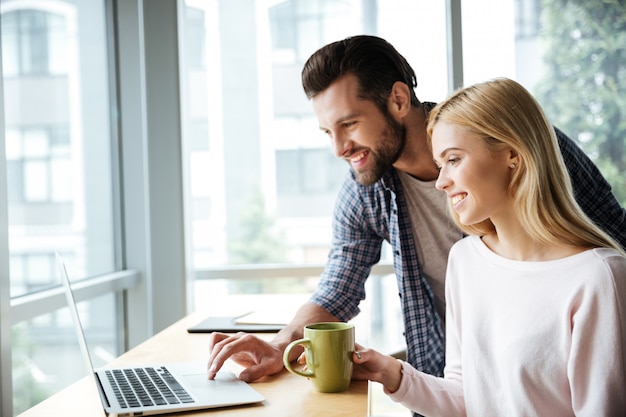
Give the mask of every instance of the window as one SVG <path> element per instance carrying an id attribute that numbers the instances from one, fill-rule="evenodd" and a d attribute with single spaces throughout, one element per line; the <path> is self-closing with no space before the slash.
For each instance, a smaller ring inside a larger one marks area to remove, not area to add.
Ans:
<path id="1" fill-rule="evenodd" d="M 535 38 L 539 36 L 540 24 L 540 19 L 539 0 L 517 0 L 514 2 L 515 6 L 515 18 L 516 40 L 521 41 L 525 38 Z"/>
<path id="2" fill-rule="evenodd" d="M 16 75 L 27 76 L 62 74 L 67 72 L 66 61 L 60 58 L 65 52 L 67 45 L 66 39 L 68 28 L 67 16 L 52 10 L 39 10 L 37 6 L 21 9 L 17 9 L 4 13 L 2 21 L 2 36 L 6 41 L 6 48 L 4 52 L 4 76 L 12 76 Z"/>
<path id="3" fill-rule="evenodd" d="M 255 234 L 270 234 L 283 242 L 281 262 L 293 264 L 324 263 L 330 241 L 330 224 L 335 197 L 348 168 L 347 164 L 334 156 L 326 138 L 320 132 L 311 106 L 302 91 L 300 73 L 305 60 L 318 48 L 329 42 L 360 33 L 378 34 L 392 42 L 414 66 L 418 79 L 418 96 L 424 101 L 438 101 L 447 94 L 445 35 L 445 9 L 443 4 L 428 4 L 404 0 L 381 2 L 354 0 L 323 0 L 249 1 L 254 7 L 237 7 L 227 2 L 212 2 L 186 0 L 182 27 L 183 63 L 190 63 L 194 54 L 212 58 L 202 66 L 185 64 L 181 70 L 183 82 L 181 93 L 183 102 L 184 138 L 188 152 L 185 156 L 190 188 L 187 200 L 194 268 L 201 269 L 239 263 L 273 263 L 277 257 L 242 259 L 240 250 L 235 254 L 231 249 L 249 241 L 252 225 L 242 221 L 260 200 L 261 208 Z M 198 51 L 198 45 L 204 45 L 205 51 Z M 420 43 L 415 39 L 430 39 Z"/>
<path id="4" fill-rule="evenodd" d="M 63 388 L 87 376 L 87 369 L 82 360 L 71 317 L 68 309 L 64 308 L 15 325 L 12 332 L 13 344 L 13 408 L 16 415 L 38 403 Z M 94 347 L 90 352 L 94 366 L 99 367 L 104 365 L 120 354 L 115 334 L 116 323 L 114 314 L 110 314 L 116 309 L 116 297 L 112 294 L 76 304 L 85 328 L 85 335 L 89 345 Z"/>
<path id="5" fill-rule="evenodd" d="M 277 176 L 277 193 L 279 197 L 283 195 L 288 196 L 298 195 L 305 196 L 310 195 L 314 197 L 319 194 L 336 193 L 340 184 L 340 180 L 348 171 L 347 164 L 336 157 L 326 149 L 300 149 L 292 150 L 286 149 L 277 151 L 276 156 Z"/>
<path id="6" fill-rule="evenodd" d="M 52 127 L 44 127 L 36 128 L 28 127 L 20 130 L 7 129 L 6 133 L 7 143 L 6 151 L 8 168 L 12 174 L 8 176 L 11 180 L 11 202 L 18 203 L 53 202 L 59 203 L 71 201 L 71 152 L 68 128 Z M 65 221 L 54 221 L 61 223 L 69 223 L 69 219 Z"/>
<path id="7" fill-rule="evenodd" d="M 626 144 L 624 140 L 626 129 L 621 121 L 626 111 L 623 100 L 626 77 L 626 58 L 621 41 L 626 33 L 625 11 L 623 3 L 594 0 L 583 2 L 571 2 L 524 0 L 497 2 L 486 0 L 474 0 L 462 3 L 463 26 L 464 77 L 466 85 L 494 77 L 504 76 L 517 80 L 534 94 L 553 123 L 579 144 L 598 166 L 612 185 L 614 193 L 622 205 L 626 205 Z M 489 14 L 479 13 L 486 8 L 490 10 Z"/>
<path id="8" fill-rule="evenodd" d="M 277 2 L 273 5 L 269 5 L 267 12 L 269 20 L 272 44 L 271 43 L 273 61 L 277 64 L 295 64 L 301 67 L 310 54 L 308 52 L 320 47 L 332 39 L 339 39 L 347 33 L 357 33 L 363 31 L 362 7 L 361 2 L 346 0 L 321 0 L 317 1 L 295 0 Z"/>
<path id="9" fill-rule="evenodd" d="M 111 114 L 109 61 L 104 1 L 30 1 L 2 0 L 0 4 L 2 33 L 5 148 L 7 176 L 10 283 L 11 298 L 16 299 L 60 285 L 55 259 L 55 251 L 63 256 L 72 279 L 78 280 L 116 271 L 115 249 L 119 246 L 113 166 L 114 132 L 111 128 Z M 18 413 L 85 374 L 80 362 L 75 362 L 76 348 L 67 344 L 75 339 L 67 315 L 61 309 L 15 324 L 12 329 L 13 381 L 14 412 Z M 118 356 L 120 344 L 117 319 L 118 301 L 115 293 L 81 303 L 86 323 L 102 357 Z"/>
<path id="10" fill-rule="evenodd" d="M 16 103 L 5 107 L 5 150 L 7 159 L 9 204 L 9 240 L 13 263 L 22 263 L 21 257 L 28 258 L 33 252 L 50 257 L 57 251 L 70 255 L 68 262 L 74 277 L 87 277 L 113 271 L 115 230 L 113 206 L 112 161 L 112 133 L 110 125 L 108 58 L 103 3 L 88 3 L 93 13 L 78 13 L 78 7 L 63 1 L 28 3 L 28 8 L 20 8 L 20 1 L 2 1 L 3 65 L 20 71 L 4 71 L 4 103 Z M 16 281 L 11 296 L 21 295 Z M 54 61 L 64 62 L 62 72 Z"/>

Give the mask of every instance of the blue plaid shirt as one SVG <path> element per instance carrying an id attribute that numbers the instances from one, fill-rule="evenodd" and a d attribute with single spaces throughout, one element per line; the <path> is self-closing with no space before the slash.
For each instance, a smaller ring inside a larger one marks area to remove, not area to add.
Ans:
<path id="1" fill-rule="evenodd" d="M 372 268 L 380 259 L 383 240 L 389 241 L 393 250 L 393 260 L 402 308 L 407 349 L 407 361 L 417 369 L 433 375 L 442 375 L 445 362 L 445 345 L 442 324 L 435 310 L 432 292 L 422 272 L 414 240 L 410 217 L 402 186 L 396 170 L 392 167 L 378 182 L 368 187 L 358 183 L 351 171 L 346 177 L 338 196 L 334 212 L 332 245 L 327 263 L 318 287 L 310 300 L 324 308 L 341 320 L 348 321 L 359 313 L 359 304 L 365 297 L 365 282 Z M 577 200 L 587 214 L 626 248 L 626 210 L 620 206 L 612 194 L 610 186 L 593 163 L 574 142 L 557 129 L 557 135 L 563 156 L 571 178 Z M 428 111 L 434 107 L 434 103 L 424 103 Z"/>

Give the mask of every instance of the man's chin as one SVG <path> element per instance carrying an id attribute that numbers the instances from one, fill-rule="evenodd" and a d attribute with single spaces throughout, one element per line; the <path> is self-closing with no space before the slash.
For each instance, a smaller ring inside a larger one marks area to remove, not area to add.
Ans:
<path id="1" fill-rule="evenodd" d="M 355 174 L 357 182 L 362 185 L 366 186 L 370 186 L 374 184 L 378 181 L 379 181 L 382 176 L 383 175 L 375 175 L 374 173 L 370 172 L 356 172 Z"/>

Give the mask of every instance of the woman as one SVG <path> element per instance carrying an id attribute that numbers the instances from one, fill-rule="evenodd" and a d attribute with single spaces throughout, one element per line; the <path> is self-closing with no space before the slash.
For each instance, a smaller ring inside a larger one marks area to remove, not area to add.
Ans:
<path id="1" fill-rule="evenodd" d="M 443 379 L 422 373 L 407 364 L 372 350 L 357 348 L 353 359 L 356 364 L 354 377 L 381 382 L 392 399 L 425 416 L 626 416 L 626 257 L 619 245 L 590 221 L 575 202 L 570 182 L 551 125 L 534 99 L 520 84 L 508 79 L 496 79 L 461 90 L 433 109 L 429 116 L 428 132 L 435 161 L 440 169 L 436 187 L 447 194 L 452 218 L 469 236 L 455 244 L 449 255 L 446 279 L 446 363 Z"/>

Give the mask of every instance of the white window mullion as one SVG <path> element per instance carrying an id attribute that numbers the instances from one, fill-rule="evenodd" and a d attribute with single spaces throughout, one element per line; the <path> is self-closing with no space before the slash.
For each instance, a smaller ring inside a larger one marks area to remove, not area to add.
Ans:
<path id="1" fill-rule="evenodd" d="M 4 78 L 3 75 L 0 79 L 0 122 L 1 127 L 0 134 L 0 258 L 0 405 L 0 415 L 9 416 L 13 414 L 12 369 L 12 351 L 11 328 L 9 260 L 8 233 L 8 204 L 7 181 L 7 167 L 5 151 L 4 122 Z M 0 75 L 2 75 L 2 56 L 0 43 Z"/>
<path id="2" fill-rule="evenodd" d="M 447 0 L 446 5 L 446 19 L 447 41 L 448 71 L 448 87 L 450 93 L 463 86 L 464 82 L 463 74 L 464 74 L 463 64 L 462 27 L 461 0 Z"/>

